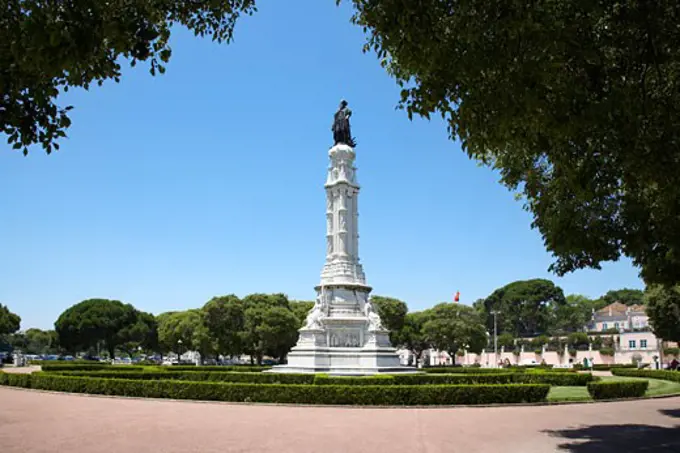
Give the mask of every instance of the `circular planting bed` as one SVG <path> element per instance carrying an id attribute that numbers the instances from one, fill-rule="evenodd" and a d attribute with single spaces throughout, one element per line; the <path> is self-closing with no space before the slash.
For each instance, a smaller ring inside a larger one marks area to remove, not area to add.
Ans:
<path id="1" fill-rule="evenodd" d="M 630 375 L 630 373 L 645 373 L 634 370 L 619 370 L 625 378 L 601 379 L 585 373 L 544 370 L 492 370 L 468 368 L 432 369 L 420 374 L 359 377 L 339 377 L 320 374 L 284 374 L 262 373 L 263 367 L 160 367 L 59 364 L 43 366 L 43 371 L 24 375 L 0 373 L 0 385 L 65 392 L 138 397 L 238 402 L 339 405 L 408 406 L 502 404 L 629 398 L 644 396 L 650 386 L 647 378 L 669 381 L 671 376 Z M 671 385 L 670 390 L 680 391 L 680 382 Z"/>

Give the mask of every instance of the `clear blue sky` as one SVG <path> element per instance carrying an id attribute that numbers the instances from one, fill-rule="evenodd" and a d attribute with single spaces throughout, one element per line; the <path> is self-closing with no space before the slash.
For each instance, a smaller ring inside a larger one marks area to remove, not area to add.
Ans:
<path id="1" fill-rule="evenodd" d="M 451 298 L 458 289 L 465 304 L 486 296 L 498 287 L 518 279 L 553 278 L 566 292 L 596 297 L 611 289 L 642 286 L 637 270 L 627 261 L 558 278 L 546 272 L 551 260 L 537 231 L 530 229 L 531 217 L 498 181 L 498 175 L 468 159 L 457 143 L 450 141 L 442 121 L 408 120 L 405 112 L 395 110 L 400 91 L 372 54 L 362 54 L 363 31 L 349 22 L 351 11 L 347 6 L 335 7 L 333 0 L 264 3 L 253 17 L 244 18 L 237 26 L 235 43 L 222 46 L 179 29 L 172 37 L 173 57 L 164 76 L 152 78 L 145 68 L 126 69 L 121 82 L 70 93 L 61 102 L 74 105 L 71 130 L 60 151 L 48 157 L 38 148 L 26 158 L 0 144 L 0 301 L 22 317 L 22 327 L 50 328 L 58 315 L 75 302 L 94 297 L 118 299 L 154 313 L 201 306 L 214 295 L 283 292 L 293 299 L 312 299 L 325 256 L 324 184 L 332 116 L 340 98 L 347 98 L 353 111 L 353 134 L 358 138 L 357 162 L 362 190 L 360 198 L 360 253 L 368 281 L 376 294 L 399 297 L 414 311 Z"/>

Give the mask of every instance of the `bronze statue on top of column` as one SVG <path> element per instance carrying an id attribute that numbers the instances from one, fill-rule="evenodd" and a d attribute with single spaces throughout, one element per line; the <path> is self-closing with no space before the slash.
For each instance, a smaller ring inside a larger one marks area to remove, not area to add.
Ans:
<path id="1" fill-rule="evenodd" d="M 339 107 L 334 116 L 334 121 L 332 127 L 333 136 L 335 145 L 340 144 L 345 144 L 351 147 L 356 147 L 356 140 L 351 136 L 350 123 L 350 118 L 353 112 L 347 107 L 348 103 L 343 99 L 340 103 Z"/>

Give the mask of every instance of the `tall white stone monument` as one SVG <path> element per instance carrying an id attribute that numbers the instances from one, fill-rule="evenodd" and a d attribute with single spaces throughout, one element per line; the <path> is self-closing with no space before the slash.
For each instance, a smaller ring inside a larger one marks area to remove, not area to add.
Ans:
<path id="1" fill-rule="evenodd" d="M 389 333 L 384 327 L 369 298 L 371 288 L 366 283 L 365 275 L 359 260 L 358 238 L 358 197 L 360 188 L 356 178 L 355 151 L 348 143 L 355 145 L 349 133 L 349 117 L 351 113 L 343 100 L 334 125 L 334 133 L 338 120 L 338 114 L 345 108 L 346 130 L 344 140 L 338 140 L 336 133 L 336 145 L 329 150 L 330 164 L 326 181 L 326 261 L 322 271 L 320 284 L 316 288 L 317 295 L 314 307 L 308 314 L 305 325 L 301 330 L 298 342 L 288 355 L 288 365 L 274 367 L 273 372 L 325 372 L 333 374 L 364 374 L 414 372 L 413 368 L 401 367 L 399 357 L 389 341 Z"/>

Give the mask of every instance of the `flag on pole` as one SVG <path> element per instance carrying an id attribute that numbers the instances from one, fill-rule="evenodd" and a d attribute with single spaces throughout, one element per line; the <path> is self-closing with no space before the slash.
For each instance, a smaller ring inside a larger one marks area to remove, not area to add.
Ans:
<path id="1" fill-rule="evenodd" d="M 460 293 L 461 292 L 457 291 L 454 297 L 454 302 L 459 302 L 460 298 Z"/>

